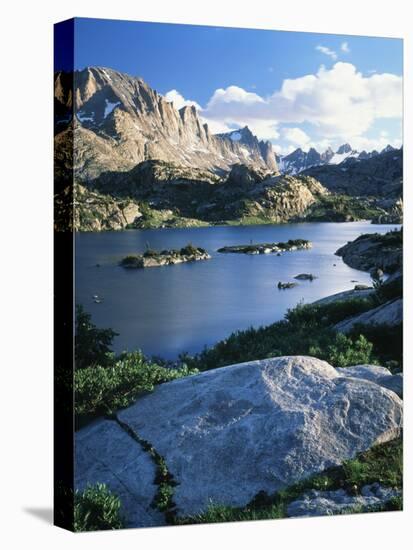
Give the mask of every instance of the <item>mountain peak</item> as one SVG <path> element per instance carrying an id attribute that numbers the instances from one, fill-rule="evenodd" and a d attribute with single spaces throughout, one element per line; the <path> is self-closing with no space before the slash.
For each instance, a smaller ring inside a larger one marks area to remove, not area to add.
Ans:
<path id="1" fill-rule="evenodd" d="M 341 155 L 342 154 L 348 153 L 352 151 L 352 147 L 347 143 L 346 143 L 342 145 L 337 149 L 336 153 Z"/>
<path id="2" fill-rule="evenodd" d="M 142 79 L 105 67 L 87 67 L 74 73 L 74 79 L 67 73 L 55 73 L 55 130 L 57 134 L 67 129 L 72 120 L 84 140 L 85 162 L 79 165 L 77 176 L 85 181 L 90 181 L 105 171 L 122 171 L 129 170 L 139 163 L 151 159 L 168 162 L 174 162 L 184 167 L 198 168 L 214 173 L 229 172 L 233 163 L 241 163 L 255 169 L 277 172 L 277 166 L 270 142 L 260 142 L 247 126 L 229 134 L 213 135 L 198 113 L 195 105 L 186 105 L 179 110 Z"/>

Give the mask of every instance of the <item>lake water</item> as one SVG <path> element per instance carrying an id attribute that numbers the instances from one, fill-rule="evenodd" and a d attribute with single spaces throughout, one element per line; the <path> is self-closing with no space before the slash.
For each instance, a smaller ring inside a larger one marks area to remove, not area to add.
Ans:
<path id="1" fill-rule="evenodd" d="M 353 288 L 356 282 L 370 284 L 369 274 L 349 268 L 334 253 L 340 246 L 364 233 L 384 233 L 394 228 L 388 225 L 374 225 L 367 222 L 348 223 L 307 223 L 269 226 L 219 227 L 183 229 L 131 230 L 121 232 L 81 233 L 76 234 L 76 303 L 81 303 L 92 316 L 93 322 L 100 327 L 110 327 L 120 334 L 114 341 L 114 351 L 141 349 L 147 356 L 158 355 L 167 358 L 175 358 L 182 352 L 194 353 L 223 339 L 235 330 L 266 325 L 283 318 L 286 311 L 301 301 L 308 303 L 328 295 Z M 212 260 L 139 270 L 128 270 L 118 266 L 119 260 L 126 255 L 144 252 L 147 243 L 155 250 L 180 248 L 189 242 L 206 249 L 212 256 Z M 313 249 L 284 253 L 281 257 L 274 255 L 217 254 L 216 249 L 227 245 L 283 241 L 302 238 L 312 241 Z M 293 277 L 302 272 L 312 273 L 318 278 L 313 281 L 299 281 L 298 287 L 278 291 L 277 282 L 294 281 Z M 97 305 L 92 298 L 96 294 L 103 298 L 103 302 Z"/>

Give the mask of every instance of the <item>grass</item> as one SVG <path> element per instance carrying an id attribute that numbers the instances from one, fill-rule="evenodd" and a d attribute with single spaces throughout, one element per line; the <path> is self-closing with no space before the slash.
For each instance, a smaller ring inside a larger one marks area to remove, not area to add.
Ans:
<path id="1" fill-rule="evenodd" d="M 174 488 L 177 484 L 172 475 L 169 471 L 165 460 L 150 442 L 139 436 L 128 424 L 123 422 L 116 415 L 111 416 L 128 434 L 132 438 L 141 446 L 144 451 L 148 453 L 156 468 L 154 483 L 158 488 L 152 503 L 152 507 L 164 513 L 166 521 L 171 523 L 176 513 L 175 504 L 173 500 Z"/>
<path id="2" fill-rule="evenodd" d="M 342 466 L 332 468 L 293 485 L 272 495 L 268 495 L 264 492 L 259 493 L 251 502 L 244 507 L 235 508 L 217 503 L 212 503 L 204 513 L 182 518 L 175 518 L 175 524 L 194 524 L 239 521 L 248 521 L 262 519 L 275 519 L 287 517 L 287 508 L 289 503 L 297 499 L 304 493 L 314 489 L 318 491 L 344 489 L 353 494 L 358 494 L 363 485 L 378 482 L 385 486 L 402 489 L 403 465 L 403 458 L 402 439 L 397 439 L 390 442 L 373 447 L 369 450 L 358 455 L 355 459 L 346 461 Z M 402 498 L 398 497 L 372 510 L 357 508 L 349 509 L 346 513 L 387 510 L 402 510 Z"/>
<path id="3" fill-rule="evenodd" d="M 139 207 L 142 213 L 142 217 L 138 218 L 135 223 L 127 227 L 129 228 L 152 229 L 156 229 L 166 227 L 186 228 L 187 227 L 205 227 L 212 224 L 199 219 L 185 217 L 174 211 L 170 210 L 160 210 L 153 208 L 146 202 L 140 202 Z"/>
<path id="4" fill-rule="evenodd" d="M 306 221 L 331 221 L 338 222 L 353 221 L 371 219 L 383 213 L 383 210 L 375 207 L 370 199 L 357 197 L 357 198 L 345 195 L 332 195 L 320 196 L 317 202 L 310 206 L 308 210 L 305 214 Z"/>
<path id="5" fill-rule="evenodd" d="M 402 488 L 403 468 L 403 451 L 401 438 L 383 445 L 375 446 L 365 453 L 363 453 L 353 460 L 346 461 L 343 466 L 343 471 L 347 485 L 359 488 L 363 485 L 379 482 L 383 485 L 401 489 Z"/>
<path id="6" fill-rule="evenodd" d="M 74 497 L 74 530 L 77 532 L 122 529 L 124 526 L 120 513 L 121 504 L 120 499 L 109 490 L 105 484 L 98 484 L 92 486 L 88 486 L 83 492 L 76 491 Z"/>
<path id="7" fill-rule="evenodd" d="M 140 351 L 123 354 L 109 366 L 104 367 L 96 365 L 81 369 L 75 371 L 74 379 L 75 393 L 75 410 L 78 426 L 82 425 L 87 421 L 99 415 L 107 415 L 118 409 L 127 407 L 141 394 L 153 391 L 154 387 L 159 384 L 197 373 L 197 370 L 184 365 L 179 368 L 170 368 L 158 365 L 147 360 Z"/>

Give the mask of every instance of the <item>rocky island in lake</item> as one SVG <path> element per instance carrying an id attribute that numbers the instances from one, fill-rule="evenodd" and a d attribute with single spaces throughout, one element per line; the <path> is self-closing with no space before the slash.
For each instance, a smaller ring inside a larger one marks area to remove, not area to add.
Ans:
<path id="1" fill-rule="evenodd" d="M 287 251 L 292 251 L 311 248 L 312 245 L 310 241 L 302 239 L 297 239 L 293 240 L 290 240 L 286 242 L 268 243 L 263 243 L 243 245 L 226 246 L 218 249 L 217 252 L 222 253 L 233 253 L 256 254 L 260 254 L 279 253 Z"/>
<path id="2" fill-rule="evenodd" d="M 120 263 L 121 266 L 127 268 L 142 268 L 163 266 L 209 259 L 212 258 L 205 249 L 193 246 L 192 244 L 189 244 L 178 250 L 164 250 L 160 252 L 148 249 L 143 254 L 129 255 L 123 258 Z"/>

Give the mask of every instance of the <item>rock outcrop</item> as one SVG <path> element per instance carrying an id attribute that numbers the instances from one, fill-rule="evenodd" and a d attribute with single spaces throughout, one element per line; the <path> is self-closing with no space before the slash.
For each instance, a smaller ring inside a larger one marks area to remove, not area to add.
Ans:
<path id="1" fill-rule="evenodd" d="M 119 445 L 113 443 L 113 421 L 107 420 L 80 430 L 76 437 L 76 485 L 83 484 L 89 479 L 114 485 L 122 501 L 135 497 L 138 504 L 129 512 L 128 524 L 133 524 L 139 512 L 148 513 L 152 494 L 154 475 L 133 434 L 150 443 L 162 457 L 175 482 L 173 499 L 179 516 L 191 515 L 205 510 L 212 503 L 243 507 L 261 491 L 271 494 L 300 480 L 351 458 L 375 444 L 388 441 L 399 435 L 402 425 L 402 402 L 396 394 L 370 381 L 344 376 L 327 363 L 314 358 L 297 356 L 269 359 L 225 367 L 158 386 L 151 394 L 142 397 L 133 405 L 117 414 L 118 421 L 129 435 L 120 437 Z"/>
<path id="2" fill-rule="evenodd" d="M 335 369 L 344 376 L 369 380 L 396 393 L 399 397 L 403 398 L 403 374 L 401 373 L 392 374 L 390 370 L 382 366 L 370 365 L 358 365 L 356 366 L 340 368 Z"/>
<path id="3" fill-rule="evenodd" d="M 352 289 L 354 290 L 350 290 L 341 292 L 326 297 L 313 302 L 313 305 L 324 305 L 332 303 L 362 298 L 362 299 L 371 297 L 375 293 L 374 289 L 368 289 L 358 290 Z"/>
<path id="4" fill-rule="evenodd" d="M 384 367 L 375 365 L 354 365 L 356 366 L 344 367 L 340 367 L 336 369 L 341 375 L 349 377 L 362 379 L 371 381 L 376 383 L 384 377 L 387 376 L 393 376 L 390 370 Z"/>
<path id="5" fill-rule="evenodd" d="M 317 179 L 328 189 L 332 192 L 355 196 L 369 196 L 399 198 L 402 194 L 403 160 L 403 149 L 386 151 L 369 158 L 348 158 L 344 163 L 316 166 L 303 171 L 302 174 L 311 176 Z"/>
<path id="6" fill-rule="evenodd" d="M 348 494 L 344 489 L 332 491 L 322 491 L 312 490 L 304 494 L 298 499 L 290 503 L 287 508 L 287 515 L 290 517 L 309 517 L 350 513 L 354 510 L 360 511 L 360 509 L 366 512 L 375 510 L 379 507 L 384 505 L 394 498 L 401 496 L 401 491 L 390 487 L 385 487 L 377 483 L 366 485 L 361 488 L 361 494 L 356 496 Z"/>
<path id="7" fill-rule="evenodd" d="M 338 323 L 334 326 L 334 329 L 343 333 L 348 333 L 357 325 L 386 325 L 390 327 L 398 325 L 403 321 L 403 300 L 400 298 L 386 303 L 358 315 L 353 316 Z"/>
<path id="8" fill-rule="evenodd" d="M 154 482 L 156 475 L 156 468 L 149 454 L 145 452 L 139 444 L 114 421 L 100 420 L 76 433 L 75 448 L 75 486 L 77 490 L 82 491 L 89 485 L 104 482 L 113 493 L 120 496 L 122 506 L 121 511 L 127 527 L 146 527 L 162 525 L 166 522 L 163 516 L 152 504 L 156 495 L 157 487 Z"/>
<path id="9" fill-rule="evenodd" d="M 228 136 L 216 136 L 211 134 L 207 124 L 203 123 L 194 104 L 178 109 L 143 80 L 108 68 L 89 67 L 74 73 L 73 84 L 70 75 L 60 72 L 55 75 L 55 131 L 57 135 L 72 125 L 75 135 L 76 159 L 74 176 L 83 182 L 88 182 L 106 171 L 126 171 L 143 161 L 150 159 L 164 160 L 188 167 L 198 167 L 215 173 L 228 172 L 233 164 L 240 163 L 277 173 L 277 166 L 271 143 L 261 142 L 246 128 L 240 131 L 241 139 L 235 140 Z"/>
<path id="10" fill-rule="evenodd" d="M 386 210 L 382 213 L 372 218 L 372 223 L 383 224 L 403 224 L 403 201 L 401 197 L 395 199 L 385 199 L 381 201 L 378 201 L 377 206 Z"/>
<path id="11" fill-rule="evenodd" d="M 226 181 L 221 185 L 213 189 L 213 195 L 209 201 L 214 206 L 205 215 L 218 220 L 238 220 L 242 223 L 249 220 L 258 220 L 262 223 L 282 223 L 302 218 L 310 206 L 315 203 L 323 196 L 328 194 L 327 190 L 313 178 L 298 176 L 267 176 L 263 178 L 255 171 L 236 168 L 236 173 L 232 172 Z"/>
<path id="12" fill-rule="evenodd" d="M 140 203 L 144 202 L 154 213 L 170 211 L 172 219 L 197 220 L 201 223 L 213 224 L 234 223 L 281 223 L 299 219 L 304 216 L 308 208 L 328 193 L 316 180 L 307 177 L 277 176 L 270 176 L 263 170 L 256 170 L 244 165 L 235 164 L 227 177 L 220 177 L 202 169 L 182 166 L 157 160 L 144 161 L 128 172 L 107 172 L 94 180 L 93 187 L 102 194 L 108 194 L 113 198 L 134 200 Z"/>
<path id="13" fill-rule="evenodd" d="M 73 211 L 74 229 L 77 231 L 91 231 L 120 230 L 136 224 L 139 219 L 143 216 L 139 205 L 136 201 L 125 199 L 119 199 L 90 190 L 81 185 L 74 185 L 74 207 Z"/>
<path id="14" fill-rule="evenodd" d="M 263 254 L 278 253 L 286 251 L 304 250 L 312 248 L 312 244 L 310 241 L 302 239 L 296 239 L 286 242 L 264 243 L 241 245 L 226 246 L 218 249 L 217 252 L 222 253 L 231 253 L 254 254 Z"/>
<path id="15" fill-rule="evenodd" d="M 383 235 L 377 234 L 366 234 L 362 235 L 355 240 L 346 244 L 336 251 L 336 255 L 341 256 L 344 262 L 353 268 L 368 271 L 379 269 L 386 273 L 393 273 L 402 269 L 403 252 L 402 247 L 402 231 L 393 231 Z"/>
<path id="16" fill-rule="evenodd" d="M 199 261 L 211 259 L 211 256 L 203 249 L 190 245 L 180 250 L 165 250 L 161 252 L 157 252 L 151 251 L 149 254 L 148 251 L 143 254 L 133 255 L 129 255 L 121 260 L 120 265 L 125 268 L 130 269 L 167 266 L 174 265 L 182 263 Z"/>

